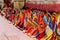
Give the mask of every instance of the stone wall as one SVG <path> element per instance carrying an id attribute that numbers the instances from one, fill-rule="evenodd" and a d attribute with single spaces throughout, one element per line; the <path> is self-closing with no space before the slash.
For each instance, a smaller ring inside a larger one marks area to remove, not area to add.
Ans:
<path id="1" fill-rule="evenodd" d="M 4 2 L 3 4 L 3 0 L 0 0 L 0 5 L 3 6 Z"/>
<path id="2" fill-rule="evenodd" d="M 41 4 L 60 4 L 60 0 L 26 0 L 26 2 L 32 3 Z"/>
<path id="3" fill-rule="evenodd" d="M 21 9 L 24 5 L 24 0 L 14 0 L 14 8 Z"/>

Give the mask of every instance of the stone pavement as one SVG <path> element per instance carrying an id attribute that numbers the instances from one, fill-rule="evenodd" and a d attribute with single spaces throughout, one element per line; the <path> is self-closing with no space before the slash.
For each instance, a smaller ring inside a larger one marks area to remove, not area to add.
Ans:
<path id="1" fill-rule="evenodd" d="M 9 24 L 9 21 L 3 17 L 0 16 L 0 40 L 32 40 L 32 38 L 31 38 L 26 35 L 21 31 L 14 26 L 15 25 Z"/>

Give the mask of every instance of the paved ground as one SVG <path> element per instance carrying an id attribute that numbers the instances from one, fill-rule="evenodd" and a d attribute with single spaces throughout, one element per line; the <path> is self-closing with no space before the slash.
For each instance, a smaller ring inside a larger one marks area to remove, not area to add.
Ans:
<path id="1" fill-rule="evenodd" d="M 23 31 L 21 31 L 14 26 L 15 25 L 9 24 L 9 23 L 5 18 L 0 16 L 0 40 L 33 40 L 31 38 L 26 35 L 21 32 Z"/>

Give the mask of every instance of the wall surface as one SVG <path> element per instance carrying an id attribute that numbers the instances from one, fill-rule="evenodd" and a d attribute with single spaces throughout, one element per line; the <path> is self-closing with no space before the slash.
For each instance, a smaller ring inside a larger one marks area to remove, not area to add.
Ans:
<path id="1" fill-rule="evenodd" d="M 24 5 L 24 0 L 14 0 L 14 8 L 21 9 Z"/>

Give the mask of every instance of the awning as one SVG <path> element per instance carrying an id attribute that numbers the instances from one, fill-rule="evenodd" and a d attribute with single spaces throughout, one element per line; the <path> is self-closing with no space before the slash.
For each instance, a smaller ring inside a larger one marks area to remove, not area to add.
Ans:
<path id="1" fill-rule="evenodd" d="M 26 7 L 29 7 L 30 9 L 35 8 L 42 10 L 52 11 L 59 12 L 60 12 L 60 4 L 38 4 L 26 3 Z"/>

